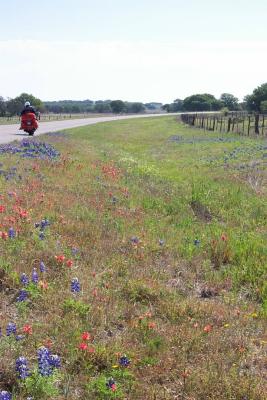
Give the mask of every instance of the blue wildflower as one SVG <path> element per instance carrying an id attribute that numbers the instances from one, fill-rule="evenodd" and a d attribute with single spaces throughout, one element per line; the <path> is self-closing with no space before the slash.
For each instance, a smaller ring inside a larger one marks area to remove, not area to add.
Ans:
<path id="1" fill-rule="evenodd" d="M 39 238 L 40 240 L 44 240 L 45 239 L 45 235 L 43 231 L 42 230 L 39 234 Z"/>
<path id="2" fill-rule="evenodd" d="M 20 341 L 24 339 L 26 337 L 23 335 L 18 335 L 15 337 L 16 341 Z"/>
<path id="3" fill-rule="evenodd" d="M 61 366 L 61 361 L 59 356 L 55 354 L 54 354 L 50 356 L 50 365 L 55 368 L 60 368 Z"/>
<path id="4" fill-rule="evenodd" d="M 36 268 L 34 268 L 32 272 L 32 282 L 35 284 L 37 284 L 39 280 L 38 274 Z"/>
<path id="5" fill-rule="evenodd" d="M 196 239 L 195 238 L 194 243 L 195 246 L 199 246 L 200 244 L 200 240 Z"/>
<path id="6" fill-rule="evenodd" d="M 14 239 L 16 237 L 16 233 L 14 229 L 13 228 L 9 228 L 8 233 L 8 237 L 12 239 Z"/>
<path id="7" fill-rule="evenodd" d="M 16 361 L 16 372 L 18 373 L 18 377 L 21 379 L 25 379 L 30 375 L 29 372 L 28 362 L 26 358 L 24 357 L 19 357 Z"/>
<path id="8" fill-rule="evenodd" d="M 11 322 L 9 323 L 8 324 L 6 328 L 6 334 L 7 336 L 11 336 L 11 334 L 14 334 L 15 335 L 17 330 L 16 325 L 16 324 Z"/>
<path id="9" fill-rule="evenodd" d="M 41 261 L 40 264 L 40 272 L 42 273 L 46 272 L 46 267 L 43 261 Z"/>
<path id="10" fill-rule="evenodd" d="M 119 363 L 122 367 L 128 367 L 130 365 L 130 361 L 126 355 L 125 355 L 121 357 L 120 356 Z"/>
<path id="11" fill-rule="evenodd" d="M 138 244 L 139 242 L 139 238 L 135 236 L 134 236 L 130 238 L 130 241 L 134 244 Z"/>
<path id="12" fill-rule="evenodd" d="M 112 391 L 116 390 L 116 383 L 114 379 L 113 378 L 109 378 L 106 384 L 107 388 L 114 390 Z"/>
<path id="13" fill-rule="evenodd" d="M 159 239 L 159 245 L 162 246 L 166 243 L 165 242 L 163 239 Z"/>
<path id="14" fill-rule="evenodd" d="M 28 297 L 28 293 L 25 289 L 21 289 L 17 298 L 16 299 L 17 302 L 21 302 L 25 301 Z"/>
<path id="15" fill-rule="evenodd" d="M 25 286 L 27 286 L 29 283 L 29 279 L 25 273 L 22 273 L 20 279 L 21 283 Z"/>
<path id="16" fill-rule="evenodd" d="M 80 292 L 81 288 L 80 289 L 80 284 L 78 278 L 76 277 L 77 278 L 73 278 L 71 282 L 71 291 L 74 293 Z"/>
<path id="17" fill-rule="evenodd" d="M 10 400 L 12 399 L 12 395 L 8 392 L 3 390 L 4 391 L 0 391 L 0 400 Z"/>
<path id="18" fill-rule="evenodd" d="M 53 372 L 53 367 L 51 364 L 50 357 L 51 357 L 49 349 L 43 346 L 44 347 L 39 348 L 37 352 L 38 358 L 38 370 L 40 375 L 45 376 L 51 376 Z"/>

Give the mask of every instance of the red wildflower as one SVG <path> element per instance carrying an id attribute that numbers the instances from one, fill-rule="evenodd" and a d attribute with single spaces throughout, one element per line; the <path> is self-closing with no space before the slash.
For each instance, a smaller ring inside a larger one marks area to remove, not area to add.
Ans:
<path id="1" fill-rule="evenodd" d="M 205 326 L 203 330 L 204 330 L 205 333 L 210 333 L 211 332 L 213 328 L 212 329 L 212 325 L 209 324 Z"/>
<path id="2" fill-rule="evenodd" d="M 8 236 L 7 232 L 0 232 L 1 234 L 2 239 L 6 240 L 8 237 Z"/>
<path id="3" fill-rule="evenodd" d="M 41 289 L 46 290 L 48 289 L 48 283 L 45 281 L 39 281 L 38 285 Z"/>
<path id="4" fill-rule="evenodd" d="M 117 388 L 115 384 L 113 384 L 111 385 L 111 389 L 114 393 L 115 392 Z"/>
<path id="5" fill-rule="evenodd" d="M 228 239 L 227 235 L 226 234 L 222 234 L 221 237 L 222 242 L 223 241 L 227 241 Z"/>
<path id="6" fill-rule="evenodd" d="M 72 267 L 73 265 L 73 261 L 70 259 L 69 258 L 66 262 L 66 264 L 68 267 Z"/>
<path id="7" fill-rule="evenodd" d="M 32 326 L 28 324 L 23 327 L 23 332 L 28 335 L 32 335 Z"/>
<path id="8" fill-rule="evenodd" d="M 63 255 L 57 255 L 59 256 L 55 256 L 55 259 L 58 261 L 56 262 L 63 263 L 65 259 L 65 256 Z"/>
<path id="9" fill-rule="evenodd" d="M 155 329 L 156 325 L 154 322 L 149 322 L 148 324 L 148 328 L 151 329 Z"/>
<path id="10" fill-rule="evenodd" d="M 0 205 L 0 213 L 6 212 L 5 211 L 5 206 L 4 205 Z"/>
<path id="11" fill-rule="evenodd" d="M 91 338 L 91 336 L 89 332 L 83 332 L 81 336 L 83 341 L 89 341 Z"/>
<path id="12" fill-rule="evenodd" d="M 84 351 L 88 349 L 88 347 L 87 343 L 83 342 L 81 343 L 80 343 L 78 347 L 79 349 Z"/>
<path id="13" fill-rule="evenodd" d="M 88 350 L 89 353 L 94 353 L 95 351 L 96 350 L 92 347 L 89 347 Z"/>

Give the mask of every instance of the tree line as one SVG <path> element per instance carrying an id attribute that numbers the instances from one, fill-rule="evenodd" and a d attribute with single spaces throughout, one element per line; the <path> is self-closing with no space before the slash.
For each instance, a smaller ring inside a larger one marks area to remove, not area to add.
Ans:
<path id="1" fill-rule="evenodd" d="M 73 100 L 53 101 L 42 101 L 31 94 L 23 93 L 19 96 L 13 99 L 5 99 L 0 96 L 0 116 L 10 116 L 19 115 L 24 105 L 25 101 L 30 101 L 33 106 L 42 113 L 70 114 L 83 113 L 125 113 L 134 114 L 148 112 L 158 112 L 162 111 L 169 112 L 183 112 L 194 111 L 198 112 L 205 111 L 244 111 L 260 113 L 267 113 L 267 83 L 265 83 L 254 89 L 253 93 L 246 96 L 242 102 L 239 102 L 238 98 L 229 93 L 223 93 L 218 100 L 211 94 L 196 94 L 189 96 L 182 100 L 178 98 L 169 104 L 165 104 L 154 102 L 149 103 L 135 102 L 130 102 L 119 100 L 100 100 L 96 101 L 90 100 L 77 101 Z"/>
<path id="2" fill-rule="evenodd" d="M 163 104 L 154 102 L 149 103 L 135 102 L 125 102 L 121 100 L 101 100 L 95 101 L 89 100 L 77 101 L 73 100 L 51 101 L 42 101 L 31 94 L 23 93 L 21 95 L 13 99 L 5 99 L 0 95 L 0 116 L 12 116 L 19 115 L 24 106 L 25 102 L 29 101 L 36 109 L 42 113 L 68 114 L 85 113 L 127 113 L 134 114 L 146 112 L 157 112 L 162 110 Z"/>
<path id="3" fill-rule="evenodd" d="M 252 94 L 246 96 L 242 102 L 239 102 L 238 98 L 232 94 L 228 93 L 223 93 L 218 100 L 213 95 L 209 94 L 195 94 L 187 97 L 183 100 L 179 99 L 174 100 L 174 102 L 169 104 L 165 104 L 162 108 L 168 112 L 180 112 L 184 111 L 187 112 L 194 111 L 198 112 L 203 111 L 243 111 L 261 113 L 267 113 L 267 83 L 265 83 L 254 89 Z"/>

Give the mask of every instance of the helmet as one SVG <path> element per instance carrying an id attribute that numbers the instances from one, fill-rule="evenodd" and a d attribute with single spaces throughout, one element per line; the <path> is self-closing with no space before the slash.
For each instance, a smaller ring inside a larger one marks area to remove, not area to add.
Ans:
<path id="1" fill-rule="evenodd" d="M 30 106 L 30 102 L 28 101 L 25 102 L 25 107 L 26 107 Z"/>

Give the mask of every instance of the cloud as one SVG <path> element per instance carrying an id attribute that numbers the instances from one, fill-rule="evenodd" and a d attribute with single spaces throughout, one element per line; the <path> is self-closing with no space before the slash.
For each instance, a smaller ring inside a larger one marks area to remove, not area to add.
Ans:
<path id="1" fill-rule="evenodd" d="M 21 41 L 0 41 L 0 59 L 1 95 L 14 97 L 23 91 L 30 92 L 43 99 L 81 99 L 88 98 L 95 99 L 120 98 L 124 100 L 158 101 L 169 102 L 178 97 L 182 98 L 195 92 L 208 92 L 219 96 L 222 92 L 229 91 L 241 98 L 266 80 L 267 52 L 267 42 L 190 42 L 160 43 L 141 41 L 130 42 L 118 41 L 83 42 L 61 41 Z"/>

